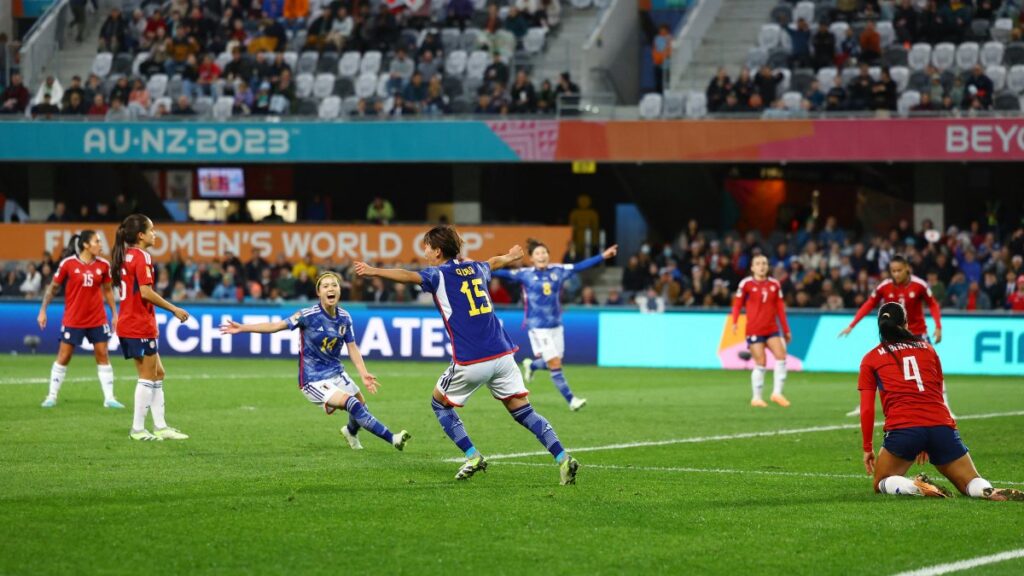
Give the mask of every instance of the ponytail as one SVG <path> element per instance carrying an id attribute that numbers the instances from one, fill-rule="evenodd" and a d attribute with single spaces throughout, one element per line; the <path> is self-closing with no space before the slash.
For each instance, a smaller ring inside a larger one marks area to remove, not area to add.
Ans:
<path id="1" fill-rule="evenodd" d="M 96 236 L 96 232 L 92 230 L 82 230 L 79 233 L 72 235 L 69 241 L 61 255 L 60 260 L 73 256 L 79 255 L 92 240 Z"/>
<path id="2" fill-rule="evenodd" d="M 120 285 L 121 279 L 121 271 L 124 260 L 125 251 L 124 240 L 124 222 L 118 226 L 115 236 L 114 243 L 112 249 L 112 254 L 111 277 L 115 285 Z"/>
<path id="3" fill-rule="evenodd" d="M 878 320 L 879 337 L 883 346 L 899 366 L 900 362 L 893 347 L 886 345 L 904 342 L 920 342 L 919 338 L 906 329 L 906 311 L 902 304 L 895 302 L 890 302 L 883 305 L 879 311 Z"/>
<path id="4" fill-rule="evenodd" d="M 119 284 L 121 280 L 121 271 L 124 261 L 127 246 L 134 246 L 137 242 L 139 234 L 146 232 L 150 225 L 149 218 L 141 214 L 131 214 L 118 227 L 112 249 L 112 266 L 111 275 L 115 284 Z"/>

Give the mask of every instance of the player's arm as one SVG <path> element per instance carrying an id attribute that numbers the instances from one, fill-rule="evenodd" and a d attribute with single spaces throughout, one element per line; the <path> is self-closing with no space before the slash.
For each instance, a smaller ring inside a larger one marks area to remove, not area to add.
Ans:
<path id="1" fill-rule="evenodd" d="M 142 299 L 169 312 L 175 316 L 180 322 L 184 322 L 188 320 L 189 316 L 188 312 L 181 308 L 169 302 L 153 289 L 151 284 L 140 284 L 139 289 L 139 293 Z"/>
<path id="2" fill-rule="evenodd" d="M 844 337 L 848 335 L 857 324 L 862 319 L 874 309 L 879 300 L 876 292 L 871 295 L 857 311 L 854 318 L 848 326 L 848 327 L 840 332 L 839 337 Z"/>
<path id="3" fill-rule="evenodd" d="M 517 277 L 517 270 L 510 269 L 506 269 L 492 270 L 491 276 L 511 281 L 519 282 L 519 279 Z"/>
<path id="4" fill-rule="evenodd" d="M 875 413 L 875 397 L 876 387 L 874 370 L 862 362 L 858 382 L 858 389 L 860 393 L 860 409 L 862 440 L 863 460 L 867 474 L 872 476 L 874 472 L 875 457 L 873 446 L 874 423 Z"/>
<path id="5" fill-rule="evenodd" d="M 787 343 L 791 342 L 792 336 L 788 322 L 785 309 L 785 303 L 780 292 L 777 301 L 777 313 L 780 325 L 781 325 L 785 339 Z"/>
<path id="6" fill-rule="evenodd" d="M 931 293 L 930 290 L 926 293 L 925 297 L 931 315 L 935 324 L 933 339 L 935 344 L 940 343 L 942 338 L 941 317 L 941 306 Z"/>
<path id="7" fill-rule="evenodd" d="M 486 261 L 492 272 L 506 267 L 510 264 L 523 258 L 525 254 L 521 246 L 515 245 L 510 249 L 508 253 L 500 256 L 496 256 L 491 258 Z"/>
<path id="8" fill-rule="evenodd" d="M 247 324 L 241 324 L 229 319 L 227 324 L 220 326 L 220 334 L 258 333 L 262 333 L 266 334 L 279 332 L 290 328 L 286 320 L 282 320 L 270 322 Z"/>
<path id="9" fill-rule="evenodd" d="M 593 256 L 573 265 L 569 270 L 571 272 L 580 272 L 596 266 L 602 263 L 606 260 L 615 257 L 617 253 L 617 245 L 613 245 L 600 254 Z"/>
<path id="10" fill-rule="evenodd" d="M 108 281 L 102 284 L 103 297 L 111 312 L 111 331 L 115 333 L 118 320 L 118 314 L 111 282 Z"/>
<path id="11" fill-rule="evenodd" d="M 47 322 L 47 317 L 46 310 L 59 289 L 60 285 L 57 281 L 53 281 L 47 288 L 44 293 L 37 320 L 40 329 L 45 329 Z"/>
<path id="12" fill-rule="evenodd" d="M 417 272 L 397 268 L 391 269 L 376 268 L 369 265 L 364 262 L 355 262 L 354 267 L 356 274 L 363 277 L 378 277 L 396 282 L 407 284 L 419 284 L 421 281 L 421 275 Z"/>
<path id="13" fill-rule="evenodd" d="M 363 383 L 371 393 L 376 394 L 379 386 L 379 383 L 374 375 L 368 372 L 365 363 L 358 346 L 354 341 L 347 343 L 347 347 L 350 358 L 358 373 Z"/>
<path id="14" fill-rule="evenodd" d="M 732 333 L 736 334 L 738 327 L 738 320 L 743 304 L 742 288 L 740 288 L 734 296 L 731 314 Z"/>

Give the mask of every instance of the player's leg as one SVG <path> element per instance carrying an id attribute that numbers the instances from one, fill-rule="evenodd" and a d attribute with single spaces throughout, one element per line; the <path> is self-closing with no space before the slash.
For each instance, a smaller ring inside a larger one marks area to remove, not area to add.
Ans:
<path id="1" fill-rule="evenodd" d="M 962 494 L 975 498 L 988 499 L 996 501 L 1004 501 L 1009 500 L 1024 501 L 1024 493 L 1018 490 L 994 488 L 990 482 L 980 476 L 975 467 L 970 454 L 966 454 L 952 462 L 942 465 L 935 466 L 946 478 L 950 480 Z"/>
<path id="2" fill-rule="evenodd" d="M 557 327 L 547 331 L 546 344 L 544 359 L 551 372 L 552 379 L 556 387 L 568 403 L 570 410 L 577 411 L 586 405 L 587 400 L 577 396 L 573 393 L 567 381 L 563 368 L 562 359 L 564 355 L 564 327 Z"/>
<path id="3" fill-rule="evenodd" d="M 134 440 L 146 441 L 159 440 L 161 439 L 145 429 L 145 422 L 154 398 L 154 381 L 157 375 L 155 354 L 147 356 L 140 340 L 132 339 L 122 339 L 122 345 L 125 357 L 133 359 L 137 372 L 138 377 L 134 396 L 133 417 L 133 424 L 130 433 L 130 438 Z"/>
<path id="4" fill-rule="evenodd" d="M 945 497 L 949 495 L 947 491 L 933 484 L 929 478 L 923 474 L 918 475 L 912 480 L 905 476 L 919 454 L 926 451 L 928 447 L 928 433 L 925 427 L 909 428 L 886 431 L 885 439 L 875 464 L 874 479 L 874 490 L 878 493 L 894 495 L 913 495 L 935 497 Z"/>
<path id="5" fill-rule="evenodd" d="M 749 348 L 754 366 L 751 372 L 751 383 L 752 391 L 751 406 L 758 407 L 765 407 L 767 406 L 762 397 L 766 367 L 765 344 L 762 342 L 751 342 Z"/>
<path id="6" fill-rule="evenodd" d="M 114 392 L 114 373 L 109 358 L 109 349 L 107 341 L 97 341 L 93 342 L 98 376 L 104 397 L 104 407 L 111 408 L 123 409 L 124 405 L 117 401 Z"/>
<path id="7" fill-rule="evenodd" d="M 165 375 L 165 371 L 159 353 L 153 354 L 154 362 L 154 376 L 153 399 L 151 407 L 151 412 L 154 425 L 153 434 L 165 440 L 182 440 L 190 438 L 189 436 L 174 428 L 168 426 L 165 419 L 165 400 L 163 386 Z"/>
<path id="8" fill-rule="evenodd" d="M 383 423 L 378 420 L 368 411 L 363 403 L 356 397 L 336 388 L 325 400 L 325 404 L 335 409 L 343 409 L 358 422 L 359 426 L 366 429 L 371 433 L 392 445 L 399 450 L 403 450 L 406 443 L 411 437 L 407 431 L 403 430 L 394 435 Z"/>
<path id="9" fill-rule="evenodd" d="M 922 495 L 922 491 L 914 481 L 904 476 L 913 464 L 913 460 L 907 460 L 894 455 L 884 448 L 881 448 L 875 463 L 873 482 L 874 492 L 892 495 Z"/>
<path id="10" fill-rule="evenodd" d="M 357 435 L 361 427 L 354 417 L 349 412 L 349 420 L 347 424 L 341 427 L 340 432 L 353 450 L 362 450 L 362 445 Z M 364 406 L 367 404 L 364 396 L 352 380 L 344 374 L 342 379 L 344 383 L 346 392 L 356 397 Z"/>
<path id="11" fill-rule="evenodd" d="M 464 405 L 468 398 L 480 385 L 478 381 L 471 380 L 475 373 L 472 366 L 460 366 L 452 363 L 440 376 L 433 391 L 431 405 L 437 419 L 444 432 L 466 457 L 466 461 L 460 468 L 455 477 L 458 480 L 468 479 L 477 472 L 486 470 L 487 463 L 470 438 L 455 408 Z"/>
<path id="12" fill-rule="evenodd" d="M 541 337 L 536 329 L 530 329 L 528 332 L 533 358 L 525 358 L 522 362 L 523 377 L 526 382 L 532 382 L 534 371 L 547 369 L 548 365 L 542 356 L 543 344 Z"/>
<path id="13" fill-rule="evenodd" d="M 66 341 L 60 341 L 57 357 L 51 369 L 48 394 L 40 406 L 45 408 L 49 408 L 56 405 L 58 396 L 67 372 L 67 367 L 72 358 L 74 350 L 74 345 Z"/>
<path id="14" fill-rule="evenodd" d="M 771 397 L 771 401 L 783 407 L 788 407 L 790 403 L 783 394 L 783 390 L 787 373 L 786 362 L 787 353 L 784 340 L 780 336 L 775 336 L 768 339 L 767 346 L 775 359 L 775 363 L 773 375 L 773 389 Z"/>

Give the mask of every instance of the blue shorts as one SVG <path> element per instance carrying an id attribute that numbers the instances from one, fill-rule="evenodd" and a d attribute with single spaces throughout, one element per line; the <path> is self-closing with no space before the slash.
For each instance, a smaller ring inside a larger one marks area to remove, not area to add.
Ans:
<path id="1" fill-rule="evenodd" d="M 915 427 L 892 430 L 885 432 L 883 447 L 892 454 L 904 460 L 912 461 L 922 452 L 928 452 L 930 462 L 937 466 L 948 464 L 960 458 L 969 452 L 960 437 L 958 430 L 947 426 L 933 426 L 929 427 Z"/>
<path id="2" fill-rule="evenodd" d="M 765 344 L 770 338 L 780 337 L 780 332 L 775 332 L 769 335 L 759 336 L 747 336 L 746 340 L 748 347 L 753 344 Z"/>
<path id="3" fill-rule="evenodd" d="M 108 342 L 110 339 L 110 327 L 108 323 L 103 325 L 89 328 L 68 328 L 61 325 L 61 332 L 59 341 L 74 346 L 78 346 L 82 343 L 83 339 L 87 339 L 90 343 L 94 344 Z"/>
<path id="4" fill-rule="evenodd" d="M 141 358 L 144 356 L 154 355 L 158 353 L 158 339 L 153 339 L 121 338 L 120 345 L 125 359 Z"/>

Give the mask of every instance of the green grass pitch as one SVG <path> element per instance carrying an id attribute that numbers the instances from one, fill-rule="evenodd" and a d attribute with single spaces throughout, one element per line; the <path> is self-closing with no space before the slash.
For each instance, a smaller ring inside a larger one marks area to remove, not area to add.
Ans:
<path id="1" fill-rule="evenodd" d="M 1024 548 L 1024 505 L 1009 503 L 874 496 L 863 473 L 857 420 L 843 416 L 857 401 L 853 375 L 790 373 L 786 392 L 793 407 L 749 408 L 749 376 L 741 372 L 619 369 L 571 366 L 566 371 L 571 384 L 590 404 L 577 414 L 569 411 L 543 371 L 531 385 L 533 402 L 569 449 L 693 438 L 697 441 L 576 452 L 583 466 L 576 486 L 559 487 L 557 468 L 548 456 L 495 457 L 489 470 L 465 483 L 453 481 L 459 454 L 435 421 L 428 397 L 444 363 L 369 362 L 383 384 L 380 395 L 368 398 L 371 411 L 393 430 L 408 428 L 414 438 L 402 453 L 362 431 L 363 452 L 351 452 L 338 432 L 345 413 L 327 417 L 297 391 L 295 360 L 238 360 L 165 357 L 168 422 L 193 436 L 185 442 L 135 443 L 128 440 L 135 372 L 128 362 L 116 360 L 117 394 L 130 410 L 103 410 L 92 358 L 80 352 L 73 362 L 57 408 L 42 410 L 51 358 L 22 356 L 0 358 L 0 574 L 455 574 L 885 574 Z M 990 479 L 1024 484 L 1024 378 L 951 377 L 947 383 L 957 416 L 1005 414 L 989 418 L 964 418 L 959 426 L 982 474 Z M 543 448 L 482 390 L 461 413 L 469 433 L 485 456 L 536 451 Z M 1022 574 L 1024 558 L 978 568 L 976 574 Z M 712 437 L 834 425 L 849 427 L 771 436 Z"/>

